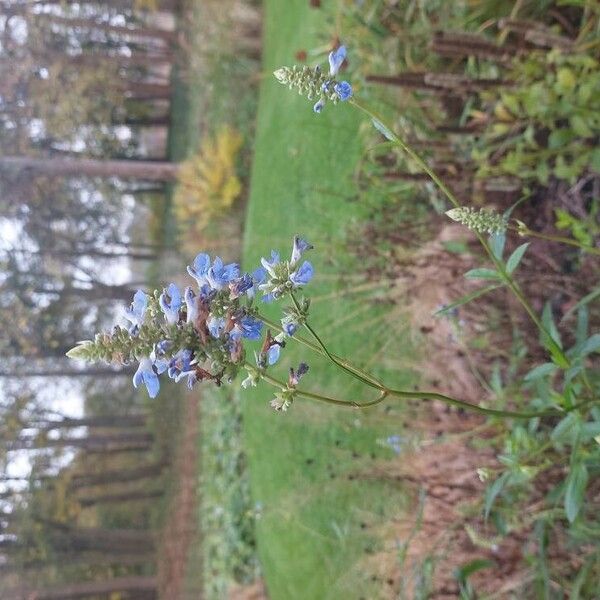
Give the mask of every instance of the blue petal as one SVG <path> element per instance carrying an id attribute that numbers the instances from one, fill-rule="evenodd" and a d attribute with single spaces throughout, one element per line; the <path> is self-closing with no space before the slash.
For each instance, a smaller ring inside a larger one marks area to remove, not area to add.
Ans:
<path id="1" fill-rule="evenodd" d="M 182 304 L 182 300 L 180 292 L 177 286 L 173 283 L 168 285 L 167 291 L 171 299 L 171 303 L 170 304 L 172 309 L 176 309 L 180 308 Z"/>
<path id="2" fill-rule="evenodd" d="M 313 107 L 313 111 L 318 114 L 319 113 L 321 113 L 323 108 L 325 104 L 325 102 L 322 98 L 315 103 Z"/>
<path id="3" fill-rule="evenodd" d="M 272 365 L 276 363 L 280 356 L 281 346 L 278 344 L 273 344 L 267 352 L 267 359 L 268 365 Z"/>
<path id="4" fill-rule="evenodd" d="M 340 68 L 346 57 L 346 48 L 342 45 L 334 51 L 330 53 L 328 58 L 330 67 L 330 75 L 334 76 L 337 74 Z"/>
<path id="5" fill-rule="evenodd" d="M 290 280 L 294 285 L 299 286 L 307 284 L 311 280 L 313 276 L 313 268 L 310 262 L 305 261 L 298 270 L 290 275 Z"/>
<path id="6" fill-rule="evenodd" d="M 144 313 L 147 307 L 149 296 L 141 290 L 139 290 L 135 293 L 131 307 L 132 312 L 137 315 L 141 317 Z"/>
<path id="7" fill-rule="evenodd" d="M 293 246 L 291 258 L 291 262 L 294 263 L 298 261 L 304 252 L 313 248 L 311 244 L 302 238 L 298 236 L 294 236 Z"/>
<path id="8" fill-rule="evenodd" d="M 352 87 L 347 81 L 343 81 L 338 83 L 334 86 L 334 90 L 340 99 L 340 100 L 345 101 L 352 97 L 353 93 Z"/>
<path id="9" fill-rule="evenodd" d="M 158 376 L 152 371 L 143 371 L 143 379 L 147 389 L 150 398 L 154 398 L 158 395 L 160 386 Z"/>
<path id="10" fill-rule="evenodd" d="M 200 275 L 205 275 L 210 267 L 211 261 L 210 256 L 205 253 L 199 253 L 195 258 L 193 263 L 193 267 L 196 272 Z"/>

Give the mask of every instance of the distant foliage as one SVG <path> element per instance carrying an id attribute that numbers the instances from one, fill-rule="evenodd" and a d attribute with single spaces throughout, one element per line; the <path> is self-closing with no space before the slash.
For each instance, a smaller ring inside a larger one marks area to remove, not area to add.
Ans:
<path id="1" fill-rule="evenodd" d="M 543 185 L 547 185 L 551 177 L 574 184 L 588 169 L 600 173 L 600 150 L 596 143 L 600 130 L 600 73 L 597 60 L 585 53 L 569 54 L 556 49 L 549 52 L 529 52 L 524 59 L 515 61 L 510 78 L 517 84 L 512 87 L 494 89 L 488 96 L 494 117 L 473 156 L 478 166 L 480 176 L 499 175 L 511 175 L 526 180 L 536 180 Z"/>
<path id="2" fill-rule="evenodd" d="M 227 214 L 242 191 L 242 184 L 236 173 L 236 161 L 243 142 L 241 134 L 229 126 L 224 126 L 213 136 L 207 137 L 198 153 L 182 165 L 178 177 L 178 182 L 174 197 L 175 214 L 186 237 L 197 238 L 211 220 Z"/>

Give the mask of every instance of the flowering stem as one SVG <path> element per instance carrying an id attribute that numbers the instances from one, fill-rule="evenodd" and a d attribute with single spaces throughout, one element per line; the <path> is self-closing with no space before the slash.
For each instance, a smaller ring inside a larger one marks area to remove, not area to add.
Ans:
<path id="1" fill-rule="evenodd" d="M 546 340 L 552 354 L 557 357 L 565 368 L 570 365 L 570 361 L 549 333 L 525 297 L 519 286 L 507 272 L 501 260 L 497 258 L 481 233 L 475 231 L 475 234 L 504 281 L 519 301 Z M 373 121 L 381 124 L 386 129 L 386 136 L 405 152 L 408 156 L 416 162 L 419 166 L 432 180 L 448 199 L 455 208 L 459 208 L 461 204 L 451 190 L 429 166 L 421 156 L 417 153 L 389 127 L 385 125 L 383 120 L 369 109 L 359 103 L 355 98 L 351 98 L 348 102 L 370 117 Z"/>
<path id="2" fill-rule="evenodd" d="M 346 401 L 334 398 L 317 393 L 299 389 L 295 390 L 298 396 L 334 405 L 357 409 L 365 409 L 380 404 L 389 396 L 405 399 L 437 400 L 446 404 L 488 416 L 507 418 L 527 419 L 559 416 L 588 404 L 596 400 L 587 400 L 564 411 L 556 409 L 535 412 L 519 412 L 489 409 L 441 394 L 430 392 L 420 392 L 396 390 L 382 386 L 378 398 L 365 402 Z M 286 383 L 271 376 L 261 370 L 260 377 L 272 386 L 282 390 L 288 389 Z"/>
<path id="3" fill-rule="evenodd" d="M 319 336 L 308 322 L 306 319 L 303 324 L 315 339 L 322 350 L 329 359 L 347 373 L 369 386 L 378 389 L 382 389 L 383 385 L 382 383 L 368 373 L 363 372 L 359 369 L 341 360 L 330 352 Z M 301 311 L 301 307 L 292 291 L 290 295 L 295 306 L 298 311 Z"/>
<path id="4" fill-rule="evenodd" d="M 522 236 L 527 236 L 542 239 L 553 242 L 561 243 L 577 247 L 587 253 L 598 255 L 600 255 L 600 248 L 597 248 L 585 245 L 574 239 L 566 237 L 549 234 L 546 234 L 529 229 L 525 224 L 520 223 L 519 226 L 510 226 L 508 228 Z"/>

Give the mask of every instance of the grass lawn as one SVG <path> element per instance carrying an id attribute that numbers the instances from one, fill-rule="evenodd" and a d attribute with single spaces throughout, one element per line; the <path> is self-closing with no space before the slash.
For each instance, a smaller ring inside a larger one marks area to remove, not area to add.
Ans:
<path id="1" fill-rule="evenodd" d="M 279 85 L 269 73 L 280 65 L 293 64 L 296 50 L 322 45 L 326 28 L 321 10 L 311 10 L 306 0 L 265 1 L 264 66 L 244 249 L 244 266 L 251 270 L 273 248 L 289 253 L 293 234 L 300 233 L 316 246 L 310 257 L 317 275 L 306 291 L 313 298 L 312 321 L 328 345 L 341 355 L 351 357 L 396 385 L 412 385 L 411 375 L 401 370 L 402 356 L 411 353 L 400 311 L 376 304 L 372 288 L 361 292 L 341 245 L 347 225 L 360 215 L 361 207 L 344 198 L 352 192 L 352 172 L 361 152 L 358 129 L 363 119 L 347 105 L 327 106 L 321 115 L 314 115 L 311 103 Z M 403 510 L 404 495 L 399 486 L 363 478 L 375 461 L 392 455 L 383 442 L 389 434 L 401 432 L 402 410 L 379 408 L 363 414 L 298 400 L 287 414 L 275 414 L 268 406 L 272 389 L 263 384 L 243 396 L 246 449 L 249 457 L 253 495 L 261 515 L 258 524 L 259 552 L 270 599 L 376 598 L 382 583 L 371 583 L 368 556 L 378 550 L 375 529 L 385 515 Z M 290 342 L 274 372 L 285 379 L 286 369 L 304 359 L 312 368 L 303 381 L 305 389 L 320 389 L 344 399 L 366 400 L 374 395 L 303 348 Z M 274 319 L 279 315 L 277 307 L 264 308 Z"/>

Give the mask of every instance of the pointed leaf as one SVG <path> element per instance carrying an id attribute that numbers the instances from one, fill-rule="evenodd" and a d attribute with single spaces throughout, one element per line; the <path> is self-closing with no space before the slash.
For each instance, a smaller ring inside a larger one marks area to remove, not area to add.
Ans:
<path id="1" fill-rule="evenodd" d="M 576 518 L 581 508 L 585 497 L 585 493 L 588 481 L 588 473 L 586 465 L 581 462 L 577 462 L 572 468 L 567 479 L 564 507 L 568 520 L 572 523 Z"/>
<path id="2" fill-rule="evenodd" d="M 468 279 L 484 279 L 501 280 L 501 275 L 496 271 L 492 269 L 486 268 L 477 268 L 471 270 L 464 274 L 464 277 Z"/>
<path id="3" fill-rule="evenodd" d="M 513 273 L 519 264 L 523 256 L 529 245 L 529 241 L 519 246 L 511 255 L 507 261 L 506 265 L 506 269 L 509 274 Z"/>
<path id="4" fill-rule="evenodd" d="M 524 381 L 532 381 L 536 380 L 551 374 L 556 371 L 557 367 L 555 364 L 550 362 L 551 363 L 545 363 L 537 366 L 528 372 L 524 377 Z"/>
<path id="5" fill-rule="evenodd" d="M 466 295 L 448 305 L 434 313 L 434 316 L 441 316 L 446 314 L 450 312 L 459 306 L 466 304 L 471 301 L 501 286 L 494 284 L 477 290 Z"/>

